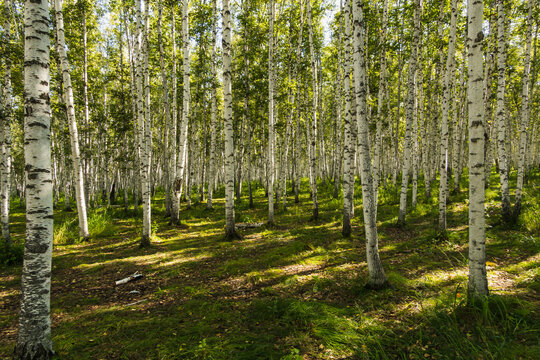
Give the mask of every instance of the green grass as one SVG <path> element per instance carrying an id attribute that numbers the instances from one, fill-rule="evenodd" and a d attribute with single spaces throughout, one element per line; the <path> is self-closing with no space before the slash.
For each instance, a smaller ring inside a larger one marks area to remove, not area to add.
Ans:
<path id="1" fill-rule="evenodd" d="M 356 184 L 356 204 L 352 238 L 341 237 L 342 198 L 332 199 L 333 185 L 327 182 L 319 188 L 320 220 L 312 222 L 307 179 L 302 182 L 301 202 L 295 205 L 292 193 L 287 198 L 288 210 L 277 209 L 275 226 L 243 230 L 241 241 L 224 241 L 224 200 L 222 187 L 216 191 L 215 211 L 205 211 L 205 204 L 193 202 L 191 209 L 181 208 L 181 228 L 171 227 L 164 215 L 163 194 L 159 193 L 153 201 L 152 247 L 138 248 L 142 223 L 140 217 L 134 218 L 122 208 L 98 208 L 89 211 L 90 242 L 79 242 L 76 212 L 55 211 L 54 249 L 51 312 L 55 348 L 62 359 L 272 359 L 280 360 L 331 359 L 534 359 L 540 351 L 540 255 L 538 216 L 540 173 L 532 173 L 524 193 L 523 212 L 516 224 L 509 226 L 501 223 L 497 174 L 491 176 L 492 189 L 487 191 L 487 251 L 490 298 L 472 303 L 466 297 L 468 236 L 466 173 L 462 179 L 461 193 L 451 195 L 448 207 L 448 232 L 443 236 L 437 233 L 437 183 L 433 183 L 433 199 L 424 199 L 423 180 L 419 179 L 417 209 L 409 209 L 406 226 L 395 227 L 399 200 L 396 189 L 391 185 L 379 193 L 378 221 L 381 259 L 393 288 L 375 292 L 366 290 L 367 270 L 365 259 L 360 186 Z M 15 202 L 12 209 L 12 229 L 16 247 L 12 254 L 0 253 L 0 358 L 9 357 L 15 341 L 20 291 L 20 254 L 24 237 L 24 210 Z M 255 208 L 249 209 L 247 197 L 236 202 L 237 222 L 265 222 L 267 213 L 267 201 L 262 186 L 254 184 Z M 143 279 L 116 287 L 113 282 L 136 271 L 145 275 Z"/>

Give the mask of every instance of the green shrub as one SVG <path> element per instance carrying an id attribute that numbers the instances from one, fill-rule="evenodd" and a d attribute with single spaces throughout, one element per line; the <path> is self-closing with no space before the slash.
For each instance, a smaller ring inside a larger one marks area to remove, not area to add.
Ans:
<path id="1" fill-rule="evenodd" d="M 4 246 L 0 246 L 0 264 L 8 266 L 9 265 L 22 264 L 23 260 L 24 252 L 24 244 L 13 244 L 9 249 Z"/>
<path id="2" fill-rule="evenodd" d="M 522 226 L 528 231 L 532 233 L 540 233 L 540 204 L 536 203 L 532 203 L 523 209 L 520 219 Z"/>

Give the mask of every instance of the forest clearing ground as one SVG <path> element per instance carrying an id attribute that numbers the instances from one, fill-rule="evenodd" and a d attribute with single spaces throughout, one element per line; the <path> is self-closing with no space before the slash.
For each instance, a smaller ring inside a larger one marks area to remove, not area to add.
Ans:
<path id="1" fill-rule="evenodd" d="M 532 358 L 540 352 L 540 255 L 539 222 L 536 208 L 540 202 L 539 173 L 529 180 L 521 224 L 508 229 L 499 224 L 498 191 L 488 191 L 488 276 L 492 299 L 473 307 L 465 307 L 467 278 L 467 190 L 452 196 L 448 214 L 449 231 L 444 238 L 436 235 L 437 206 L 419 201 L 418 208 L 410 213 L 405 227 L 396 227 L 398 197 L 394 189 L 381 190 L 378 221 L 382 262 L 393 288 L 377 292 L 368 291 L 363 288 L 367 278 L 360 202 L 356 203 L 352 238 L 341 237 L 341 201 L 331 198 L 333 185 L 320 183 L 320 220 L 310 222 L 311 203 L 305 190 L 299 205 L 289 196 L 288 211 L 276 210 L 276 226 L 240 230 L 244 239 L 232 242 L 224 241 L 223 190 L 215 195 L 215 211 L 207 211 L 201 202 L 181 211 L 183 227 L 175 228 L 167 224 L 160 193 L 154 201 L 152 247 L 138 249 L 141 221 L 117 208 L 90 210 L 90 228 L 93 238 L 88 244 L 76 242 L 76 213 L 55 212 L 55 248 L 53 262 L 52 321 L 55 349 L 62 359 L 350 359 L 375 358 Z M 9 357 L 15 343 L 20 291 L 20 265 L 1 266 L 0 279 L 0 358 Z M 262 188 L 256 187 L 256 209 L 249 209 L 246 198 L 236 204 L 237 222 L 260 222 L 265 220 L 267 209 Z M 13 239 L 20 244 L 24 238 L 24 212 L 17 205 L 13 210 Z M 145 275 L 142 279 L 118 286 L 113 283 L 137 271 Z"/>

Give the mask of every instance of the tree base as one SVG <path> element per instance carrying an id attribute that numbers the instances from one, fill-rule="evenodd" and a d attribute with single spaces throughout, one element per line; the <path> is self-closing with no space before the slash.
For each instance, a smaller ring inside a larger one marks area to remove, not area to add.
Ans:
<path id="1" fill-rule="evenodd" d="M 144 235 L 141 237 L 141 241 L 139 247 L 142 248 L 146 248 L 150 246 L 150 237 L 146 235 Z"/>
<path id="2" fill-rule="evenodd" d="M 232 229 L 234 230 L 226 230 L 225 236 L 225 240 L 228 241 L 241 240 L 242 238 L 236 231 L 236 230 Z"/>
<path id="3" fill-rule="evenodd" d="M 365 286 L 364 286 L 366 290 L 371 290 L 375 291 L 395 288 L 387 281 L 389 280 L 385 280 L 382 284 L 377 284 L 368 282 Z"/>
<path id="4" fill-rule="evenodd" d="M 351 237 L 352 229 L 350 221 L 345 221 L 343 222 L 342 233 L 343 237 L 348 238 L 350 238 Z"/>
<path id="5" fill-rule="evenodd" d="M 14 350 L 13 357 L 14 360 L 47 360 L 52 359 L 55 354 L 52 348 L 47 347 L 41 343 L 27 343 L 21 344 L 17 344 Z"/>

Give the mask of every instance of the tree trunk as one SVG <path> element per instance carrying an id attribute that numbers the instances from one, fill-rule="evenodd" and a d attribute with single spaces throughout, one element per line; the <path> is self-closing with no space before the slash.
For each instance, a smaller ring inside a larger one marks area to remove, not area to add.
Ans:
<path id="1" fill-rule="evenodd" d="M 179 203 L 182 192 L 182 188 L 187 176 L 186 164 L 188 157 L 188 126 L 190 111 L 190 67 L 189 34 L 189 11 L 188 0 L 183 0 L 182 5 L 182 36 L 183 58 L 183 98 L 182 119 L 180 128 L 178 152 L 177 170 L 174 188 L 174 195 L 173 212 L 171 218 L 172 225 L 179 225 Z"/>
<path id="2" fill-rule="evenodd" d="M 521 211 L 522 193 L 523 181 L 525 169 L 525 163 L 527 139 L 527 128 L 529 121 L 530 110 L 529 105 L 530 70 L 531 64 L 532 32 L 532 25 L 533 21 L 532 12 L 533 5 L 531 0 L 527 0 L 528 13 L 526 35 L 526 45 L 522 85 L 521 123 L 520 124 L 520 136 L 519 157 L 517 183 L 515 196 L 514 217 L 516 218 L 520 215 Z"/>
<path id="3" fill-rule="evenodd" d="M 375 199 L 378 199 L 378 189 L 380 181 L 381 167 L 382 137 L 382 125 L 388 113 L 387 100 L 385 98 L 387 78 L 386 39 L 388 19 L 388 0 L 384 0 L 383 5 L 383 17 L 381 30 L 380 49 L 380 74 L 378 96 L 378 101 L 376 127 L 376 135 L 374 149 L 373 172 L 373 186 Z M 374 205 L 377 209 L 377 200 Z"/>
<path id="4" fill-rule="evenodd" d="M 485 134 L 484 125 L 483 82 L 483 53 L 482 49 L 484 36 L 482 28 L 483 20 L 483 0 L 468 0 L 467 4 L 468 24 L 468 88 L 469 120 L 469 219 L 469 271 L 468 292 L 474 296 L 488 296 L 488 289 L 486 269 L 485 234 L 485 200 L 484 177 L 484 138 Z"/>
<path id="5" fill-rule="evenodd" d="M 26 1 L 24 8 L 25 41 L 24 62 L 24 103 L 25 107 L 24 128 L 24 144 L 26 179 L 26 235 L 22 279 L 22 295 L 17 342 L 13 355 L 14 359 L 51 359 L 53 355 L 51 332 L 50 309 L 51 269 L 53 238 L 53 211 L 50 134 L 49 73 L 49 3 L 44 1 Z"/>
<path id="6" fill-rule="evenodd" d="M 274 142 L 274 82 L 273 63 L 274 31 L 274 1 L 270 0 L 268 7 L 269 21 L 269 41 L 268 78 L 269 83 L 268 94 L 269 109 L 268 118 L 268 144 L 267 167 L 267 177 L 268 185 L 267 189 L 268 193 L 268 223 L 273 226 L 274 222 L 274 174 L 275 158 L 273 142 Z"/>
<path id="7" fill-rule="evenodd" d="M 211 90 L 211 138 L 209 156 L 210 154 L 210 160 L 208 174 L 207 209 L 213 209 L 213 193 L 215 180 L 216 166 L 216 162 L 215 158 L 216 154 L 216 123 L 217 101 L 217 84 L 216 61 L 216 44 L 217 32 L 216 28 L 217 14 L 217 0 L 212 0 L 212 33 L 211 56 L 212 87 Z"/>
<path id="8" fill-rule="evenodd" d="M 69 65 L 65 48 L 64 24 L 63 19 L 63 0 L 55 0 L 56 23 L 57 29 L 58 44 L 57 48 L 61 64 L 63 78 L 65 101 L 67 112 L 71 141 L 71 147 L 73 167 L 75 175 L 75 188 L 76 200 L 79 224 L 79 237 L 86 240 L 89 239 L 89 235 L 87 217 L 87 213 L 84 190 L 84 179 L 79 147 L 79 138 L 75 114 L 73 91 L 69 69 Z"/>
<path id="9" fill-rule="evenodd" d="M 164 135 L 163 145 L 164 157 L 164 162 L 163 167 L 164 171 L 165 191 L 165 207 L 166 215 L 169 216 L 171 212 L 170 180 L 169 171 L 170 167 L 169 144 L 169 131 L 171 119 L 171 111 L 169 99 L 167 75 L 165 69 L 161 21 L 162 23 L 162 15 L 163 9 L 161 0 L 158 0 L 158 20 L 157 24 L 160 59 L 160 65 L 163 96 L 163 101 L 165 109 L 165 122 L 163 131 Z"/>
<path id="10" fill-rule="evenodd" d="M 374 289 L 384 288 L 389 285 L 380 260 L 378 248 L 378 239 L 376 221 L 375 201 L 373 187 L 371 168 L 371 158 L 368 139 L 369 133 L 367 114 L 366 77 L 365 59 L 364 54 L 365 49 L 364 30 L 364 22 L 362 6 L 362 0 L 354 0 L 353 10 L 354 28 L 354 73 L 355 91 L 357 114 L 356 118 L 359 130 L 358 135 L 359 143 L 362 189 L 363 205 L 364 225 L 366 237 L 366 252 L 369 276 L 367 287 Z"/>
<path id="11" fill-rule="evenodd" d="M 318 74 L 315 56 L 313 40 L 312 12 L 311 7 L 311 0 L 307 0 L 308 27 L 309 39 L 310 55 L 312 75 L 312 83 L 313 87 L 312 102 L 311 134 L 310 140 L 311 144 L 310 149 L 310 173 L 313 209 L 313 213 L 312 216 L 313 220 L 318 220 L 317 178 L 318 174 L 317 169 L 317 130 L 318 94 Z"/>
<path id="12" fill-rule="evenodd" d="M 402 170 L 402 180 L 400 196 L 400 203 L 398 219 L 398 225 L 404 225 L 407 206 L 407 194 L 409 177 L 409 173 L 411 169 L 412 135 L 412 127 L 415 115 L 416 90 L 416 78 L 418 51 L 418 47 L 413 45 L 411 58 L 409 66 L 406 112 L 406 126 L 404 144 L 404 158 Z M 415 0 L 414 7 L 415 14 L 414 16 L 415 20 L 413 44 L 418 44 L 418 41 L 420 33 L 420 5 L 418 0 Z"/>
<path id="13" fill-rule="evenodd" d="M 449 128 L 448 124 L 449 120 L 450 104 L 455 75 L 455 48 L 457 17 L 457 0 L 451 0 L 451 20 L 449 40 L 445 74 L 442 91 L 443 93 L 442 116 L 441 141 L 440 146 L 440 164 L 439 173 L 440 177 L 439 192 L 439 212 L 438 229 L 440 233 L 445 232 L 447 227 L 446 210 L 446 205 L 448 194 L 448 148 Z"/>
<path id="14" fill-rule="evenodd" d="M 345 138 L 344 147 L 343 191 L 343 221 L 342 234 L 347 237 L 351 235 L 351 223 L 354 194 L 354 181 L 355 177 L 354 173 L 355 141 L 353 128 L 356 126 L 356 120 L 353 116 L 351 93 L 351 77 L 350 79 L 352 57 L 351 50 L 351 30 L 350 17 L 351 5 L 350 0 L 345 0 L 343 15 L 345 19 L 345 55 L 344 78 L 345 108 L 344 131 Z"/>
<path id="15" fill-rule="evenodd" d="M 497 67 L 498 74 L 497 89 L 497 109 L 496 113 L 497 133 L 497 148 L 499 163 L 499 169 L 501 188 L 501 199 L 502 205 L 501 212 L 503 220 L 506 222 L 510 221 L 511 216 L 510 199 L 508 177 L 508 162 L 506 144 L 506 126 L 505 122 L 506 118 L 505 92 L 506 84 L 506 44 L 507 40 L 505 28 L 506 28 L 506 21 L 504 5 L 504 0 L 498 0 L 497 9 L 497 28 L 498 44 Z"/>
<path id="16" fill-rule="evenodd" d="M 10 12 L 11 0 L 5 0 L 4 7 L 5 22 L 4 35 L 8 41 L 7 48 L 7 56 L 5 56 L 4 86 L 3 93 L 3 102 L 0 106 L 0 145 L 1 149 L 0 158 L 0 175 L 1 179 L 0 188 L 0 196 L 1 202 L 0 207 L 2 234 L 6 249 L 10 248 L 12 244 L 9 222 L 10 208 L 11 172 L 12 167 L 11 162 L 11 141 L 12 137 L 11 132 L 12 112 L 11 65 L 11 16 Z"/>
<path id="17" fill-rule="evenodd" d="M 234 140 L 233 117 L 231 79 L 231 13 L 229 0 L 223 0 L 222 26 L 223 30 L 222 40 L 223 56 L 223 86 L 224 108 L 225 168 L 225 196 L 226 200 L 225 207 L 225 216 L 226 224 L 225 235 L 226 239 L 232 240 L 238 238 L 235 228 L 234 197 Z"/>

